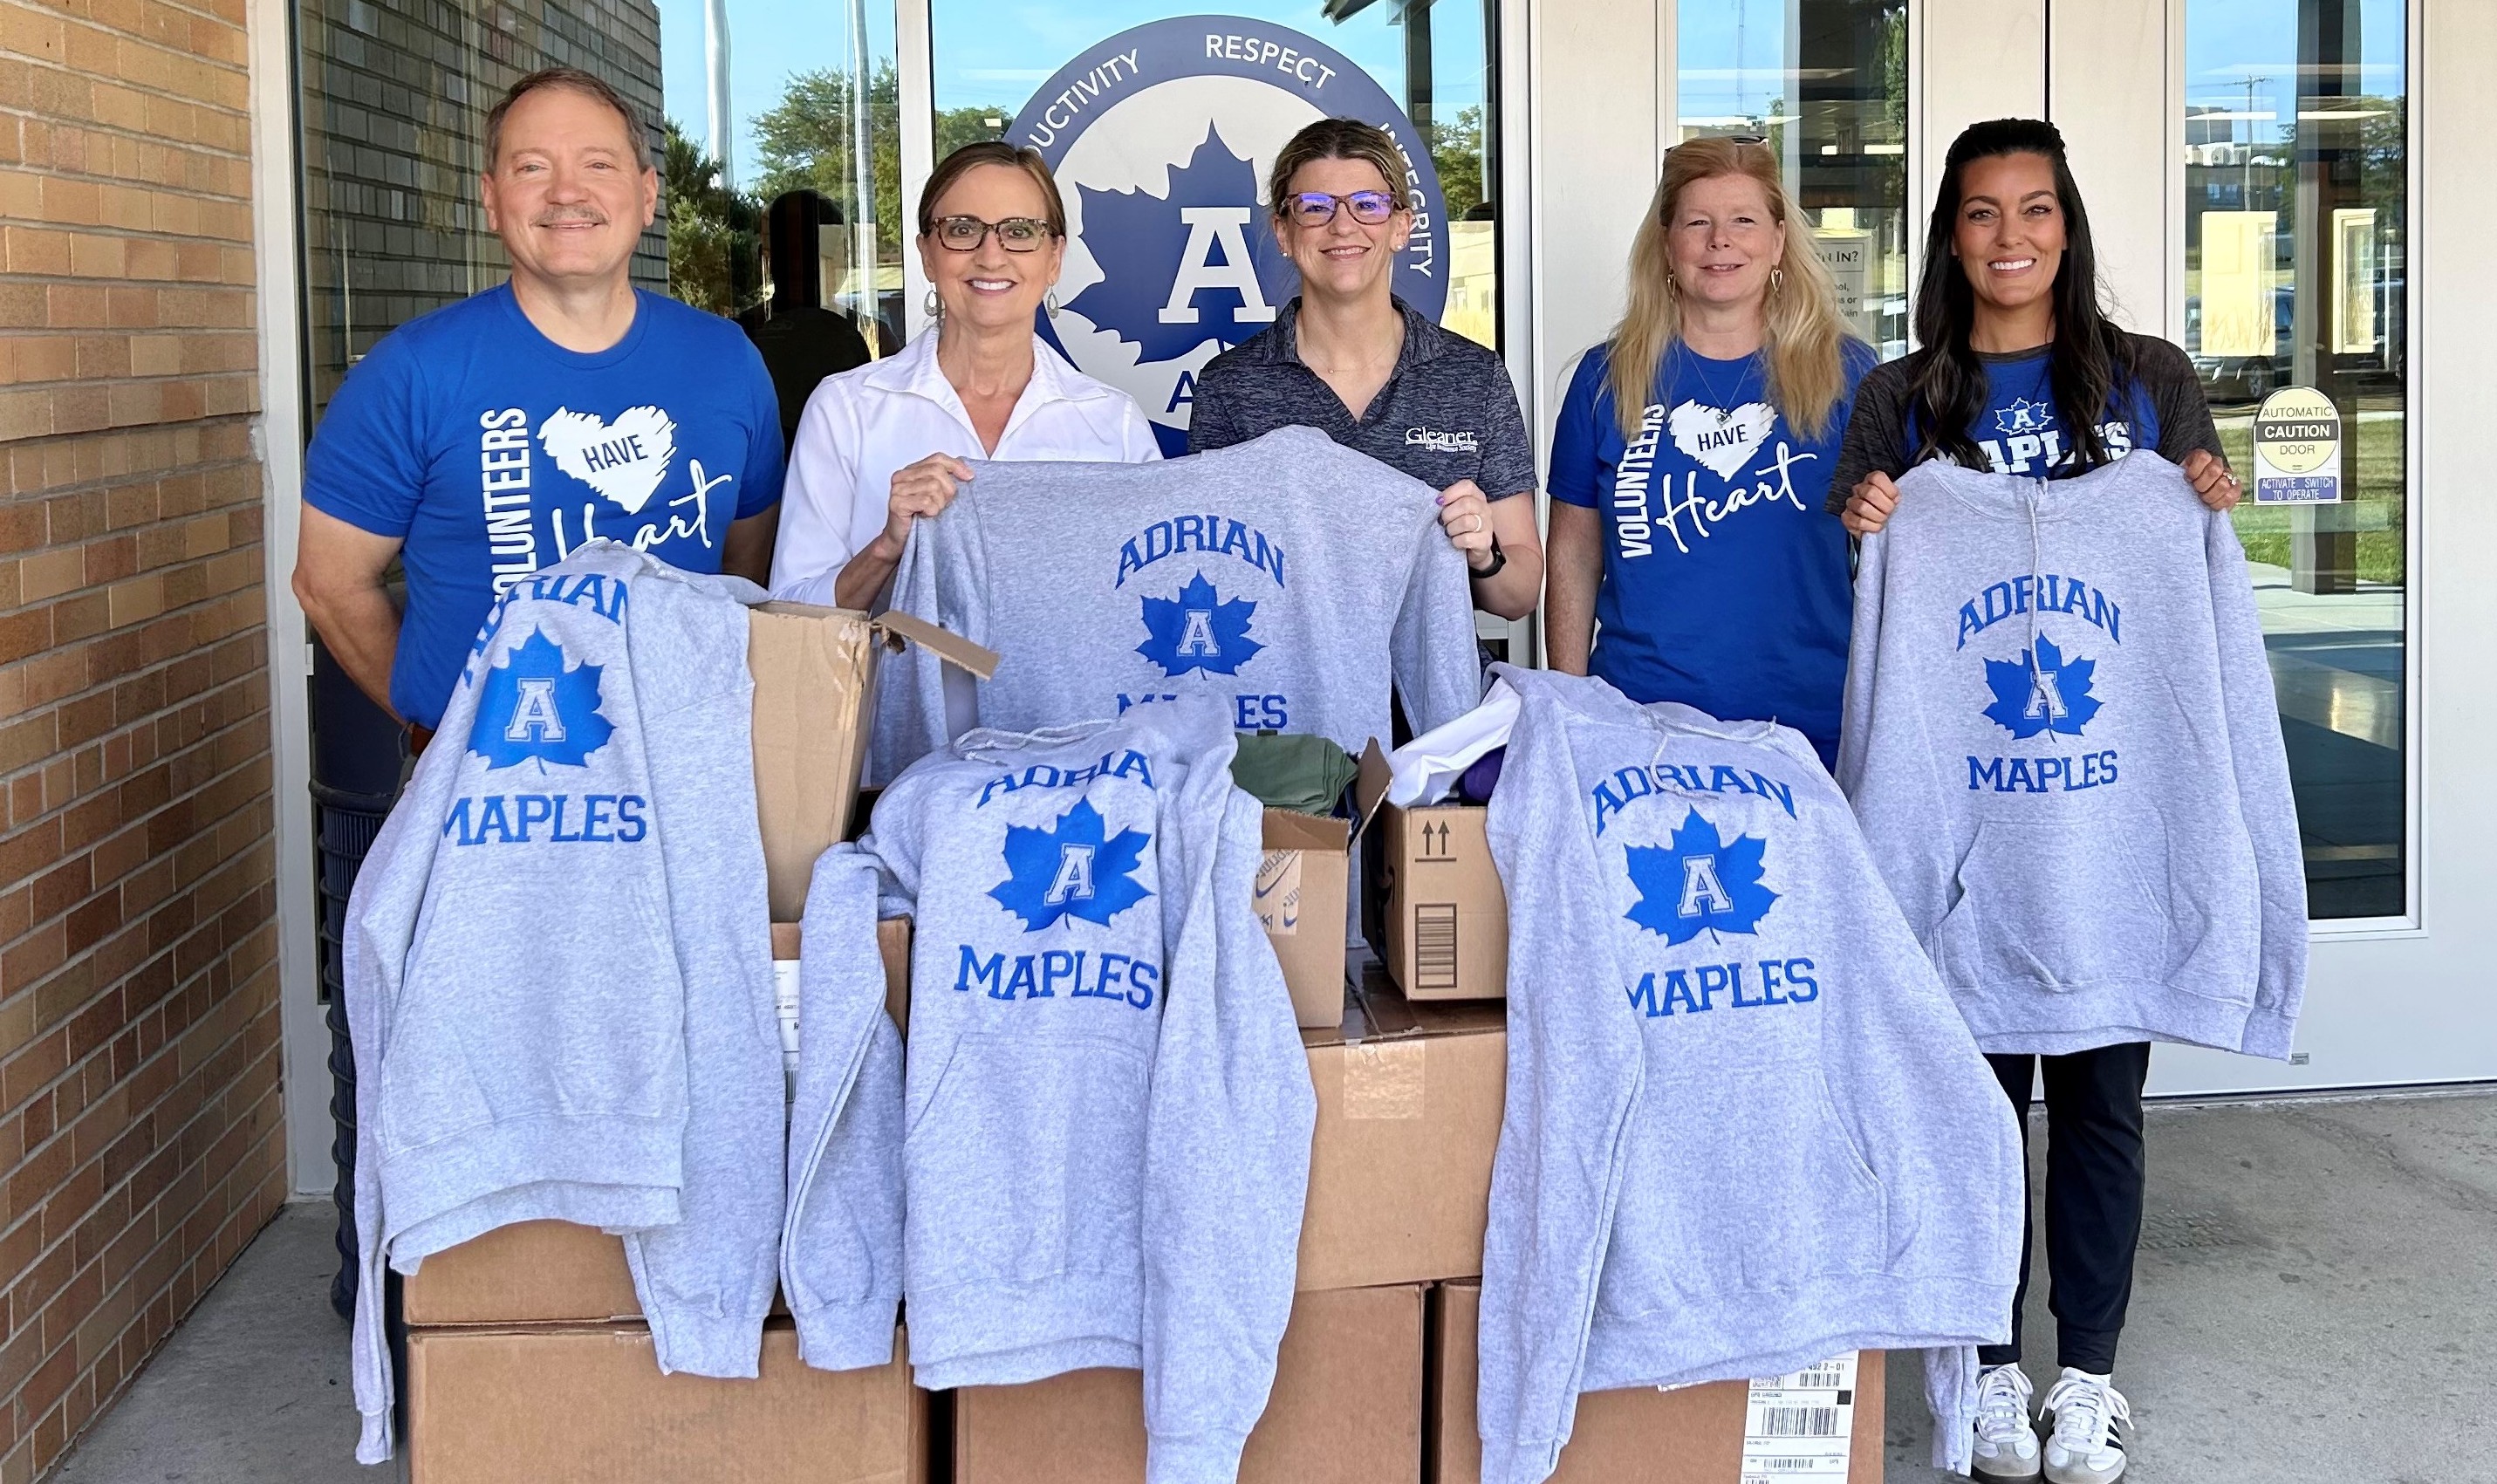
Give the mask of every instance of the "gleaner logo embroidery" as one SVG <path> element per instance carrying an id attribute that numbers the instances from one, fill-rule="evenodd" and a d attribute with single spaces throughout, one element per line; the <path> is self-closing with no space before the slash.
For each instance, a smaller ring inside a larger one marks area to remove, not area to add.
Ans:
<path id="1" fill-rule="evenodd" d="M 1472 429 L 1439 430 L 1417 426 L 1407 429 L 1405 440 L 1407 445 L 1426 448 L 1434 452 L 1473 454 L 1479 452 L 1477 435 Z"/>

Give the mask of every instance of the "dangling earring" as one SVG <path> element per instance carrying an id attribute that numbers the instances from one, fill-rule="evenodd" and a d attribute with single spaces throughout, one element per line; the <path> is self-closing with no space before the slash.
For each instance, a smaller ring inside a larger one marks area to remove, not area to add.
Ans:
<path id="1" fill-rule="evenodd" d="M 1785 284 L 1785 275 L 1781 267 L 1773 266 L 1769 278 L 1769 293 L 1773 296 L 1782 292 Z"/>
<path id="2" fill-rule="evenodd" d="M 1678 280 L 1673 274 L 1668 273 L 1665 279 L 1668 299 L 1678 298 L 1679 289 Z"/>
<path id="3" fill-rule="evenodd" d="M 1057 296 L 1053 289 L 1045 296 L 1044 306 L 1046 314 L 1054 320 L 1059 314 L 1059 303 Z"/>
<path id="4" fill-rule="evenodd" d="M 932 286 L 928 291 L 924 300 L 924 310 L 929 317 L 942 319 L 942 305 L 936 290 Z"/>

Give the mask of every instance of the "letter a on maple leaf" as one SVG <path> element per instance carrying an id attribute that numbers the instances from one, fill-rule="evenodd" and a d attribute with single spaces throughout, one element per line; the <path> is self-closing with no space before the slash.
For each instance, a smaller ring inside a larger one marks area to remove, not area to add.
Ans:
<path id="1" fill-rule="evenodd" d="M 1105 839 L 1106 822 L 1089 799 L 1080 799 L 1048 829 L 1008 825 L 1002 852 L 1009 875 L 987 894 L 1024 922 L 1025 931 L 1039 931 L 1069 916 L 1106 927 L 1116 914 L 1154 895 L 1134 878 L 1150 837 L 1142 831 L 1127 828 Z"/>
<path id="2" fill-rule="evenodd" d="M 1142 599 L 1142 619 L 1150 636 L 1135 650 L 1174 678 L 1193 670 L 1230 676 L 1265 647 L 1248 636 L 1256 602 L 1245 599 L 1223 600 L 1200 571 L 1181 588 L 1176 600 L 1147 596 Z"/>
<path id="3" fill-rule="evenodd" d="M 1628 920 L 1677 945 L 1691 941 L 1702 931 L 1756 934 L 1758 923 L 1780 895 L 1761 884 L 1765 838 L 1745 835 L 1725 843 L 1715 826 L 1691 808 L 1666 846 L 1627 846 L 1627 869 L 1641 898 L 1626 914 Z"/>
<path id="4" fill-rule="evenodd" d="M 508 649 L 503 662 L 490 668 L 482 682 L 468 750 L 486 760 L 490 771 L 514 767 L 524 761 L 568 766 L 586 766 L 587 758 L 610 740 L 615 727 L 600 713 L 602 666 L 583 664 L 567 669 L 564 650 L 541 631 L 533 631 L 525 641 Z"/>

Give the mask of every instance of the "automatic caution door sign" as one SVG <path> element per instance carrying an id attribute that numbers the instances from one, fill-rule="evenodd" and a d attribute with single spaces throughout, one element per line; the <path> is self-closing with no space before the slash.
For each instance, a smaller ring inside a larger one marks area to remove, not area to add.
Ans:
<path id="1" fill-rule="evenodd" d="M 2342 501 L 2340 415 L 2330 399 L 2312 388 L 2291 387 L 2273 392 L 2261 404 L 2254 421 L 2254 498 L 2257 504 L 2333 504 Z"/>

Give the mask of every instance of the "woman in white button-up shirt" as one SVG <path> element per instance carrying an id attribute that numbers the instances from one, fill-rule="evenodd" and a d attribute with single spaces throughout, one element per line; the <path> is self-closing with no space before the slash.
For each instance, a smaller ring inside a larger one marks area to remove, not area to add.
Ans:
<path id="1" fill-rule="evenodd" d="M 862 610 L 880 608 L 914 520 L 940 513 L 974 471 L 966 458 L 1144 461 L 1160 457 L 1151 425 L 1128 395 L 1075 370 L 1033 332 L 1034 317 L 1060 273 L 1065 240 L 1063 201 L 1038 153 L 991 141 L 959 148 L 935 169 L 920 201 L 917 244 L 940 310 L 937 328 L 893 357 L 827 379 L 812 393 L 800 425 L 786 479 L 771 585 L 776 597 Z"/>

